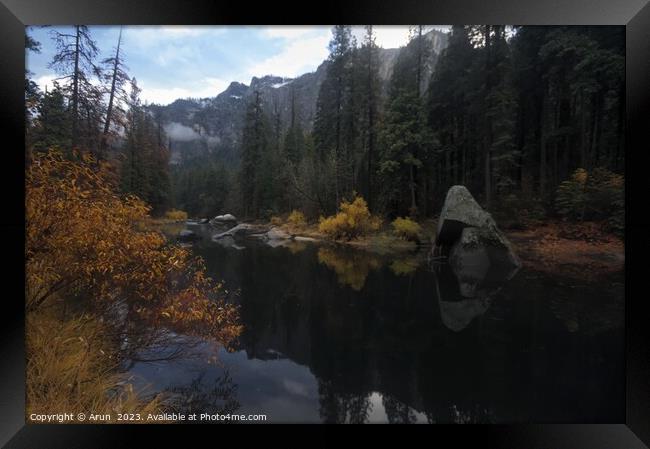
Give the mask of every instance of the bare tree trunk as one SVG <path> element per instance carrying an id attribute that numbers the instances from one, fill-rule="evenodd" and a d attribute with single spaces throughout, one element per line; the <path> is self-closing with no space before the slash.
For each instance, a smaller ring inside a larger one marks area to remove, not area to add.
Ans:
<path id="1" fill-rule="evenodd" d="M 80 41 L 80 26 L 76 24 L 75 53 L 73 83 L 73 106 L 72 129 L 72 145 L 73 149 L 77 145 L 78 139 L 78 114 L 79 92 L 79 63 Z"/>
<path id="2" fill-rule="evenodd" d="M 107 140 L 111 122 L 114 99 L 115 94 L 117 73 L 119 64 L 119 57 L 122 31 L 122 27 L 120 27 L 120 31 L 118 39 L 118 43 L 115 58 L 113 69 L 113 73 L 110 92 L 109 99 L 103 133 L 102 138 L 101 146 L 100 155 L 103 156 L 107 146 Z"/>

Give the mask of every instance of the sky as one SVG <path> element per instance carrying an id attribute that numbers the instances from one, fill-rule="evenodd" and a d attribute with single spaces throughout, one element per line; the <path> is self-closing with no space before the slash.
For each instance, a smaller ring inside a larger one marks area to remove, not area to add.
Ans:
<path id="1" fill-rule="evenodd" d="M 273 75 L 291 78 L 314 71 L 328 55 L 327 47 L 331 37 L 331 26 L 124 26 L 121 53 L 124 57 L 129 75 L 136 78 L 140 88 L 142 100 L 151 103 L 168 104 L 179 98 L 198 98 L 213 97 L 224 91 L 233 80 L 249 85 L 253 76 Z M 53 29 L 70 31 L 72 27 L 28 27 L 27 32 L 41 44 L 41 53 L 27 52 L 27 69 L 33 73 L 32 77 L 42 89 L 49 87 L 58 75 L 48 66 L 55 52 L 55 46 L 50 35 Z M 119 26 L 90 26 L 90 31 L 100 51 L 98 61 L 113 55 L 119 33 Z M 409 26 L 374 26 L 377 45 L 386 48 L 397 48 L 408 43 Z M 361 42 L 364 31 L 363 26 L 353 27 L 353 33 Z M 429 26 L 446 31 L 449 26 Z"/>

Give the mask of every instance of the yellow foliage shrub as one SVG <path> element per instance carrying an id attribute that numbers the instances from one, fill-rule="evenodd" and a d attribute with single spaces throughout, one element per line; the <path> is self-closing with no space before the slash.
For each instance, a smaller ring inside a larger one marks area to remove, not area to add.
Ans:
<path id="1" fill-rule="evenodd" d="M 304 228 L 306 224 L 306 220 L 304 215 L 301 211 L 293 210 L 288 217 L 287 222 L 291 227 L 295 229 L 299 229 Z"/>
<path id="2" fill-rule="evenodd" d="M 167 211 L 165 215 L 166 218 L 171 220 L 182 221 L 187 220 L 188 216 L 187 212 L 179 210 L 174 209 L 170 209 L 172 210 Z"/>
<path id="3" fill-rule="evenodd" d="M 281 217 L 277 216 L 272 216 L 270 220 L 270 223 L 275 226 L 279 226 L 282 225 L 283 221 Z"/>
<path id="4" fill-rule="evenodd" d="M 351 240 L 368 233 L 377 231 L 381 225 L 381 219 L 372 216 L 369 211 L 365 200 L 362 197 L 358 196 L 351 202 L 344 201 L 340 204 L 339 211 L 336 215 L 325 218 L 321 217 L 319 223 L 319 231 L 332 239 L 337 240 L 342 239 Z"/>
<path id="5" fill-rule="evenodd" d="M 84 154 L 79 161 L 66 160 L 60 152 L 37 153 L 26 171 L 26 306 L 28 312 L 39 309 L 45 303 L 74 293 L 99 306 L 125 300 L 134 305 L 134 310 L 153 324 L 181 328 L 195 334 L 199 333 L 227 344 L 240 333 L 237 309 L 220 298 L 219 289 L 205 274 L 205 268 L 201 260 L 192 257 L 188 250 L 176 245 L 169 245 L 161 233 L 142 229 L 138 225 L 148 220 L 149 207 L 135 196 L 123 198 L 113 191 L 107 177 L 110 167 Z"/>
<path id="6" fill-rule="evenodd" d="M 416 241 L 420 239 L 419 238 L 421 230 L 421 226 L 416 222 L 408 218 L 403 218 L 399 217 L 392 222 L 393 230 L 395 234 L 404 239 L 412 241 Z"/>
<path id="7" fill-rule="evenodd" d="M 156 411 L 162 405 L 158 399 L 151 401 L 142 400 L 115 370 L 121 349 L 109 335 L 122 335 L 124 323 L 106 311 L 126 304 L 130 314 L 146 323 L 146 329 L 129 340 L 145 345 L 159 334 L 168 335 L 169 331 L 206 338 L 230 348 L 242 330 L 237 308 L 225 301 L 220 286 L 206 276 L 203 260 L 192 257 L 186 249 L 168 243 L 162 234 L 149 230 L 149 207 L 135 196 L 122 197 L 116 193 L 110 180 L 110 166 L 83 154 L 78 160 L 66 160 L 58 150 L 44 153 L 36 153 L 26 171 L 26 225 L 25 246 L 27 333 L 27 410 L 36 413 L 56 413 L 71 411 L 103 413 Z M 85 301 L 86 315 L 62 319 L 60 310 L 52 306 L 71 296 Z M 128 330 L 136 334 L 140 328 Z"/>

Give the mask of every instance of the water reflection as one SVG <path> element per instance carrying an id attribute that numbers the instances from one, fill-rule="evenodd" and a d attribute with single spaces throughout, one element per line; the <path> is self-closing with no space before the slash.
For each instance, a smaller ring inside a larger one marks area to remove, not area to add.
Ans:
<path id="1" fill-rule="evenodd" d="M 245 249 L 224 248 L 215 244 L 197 245 L 194 250 L 204 258 L 211 275 L 236 291 L 245 328 L 235 353 L 218 352 L 219 364 L 205 364 L 216 349 L 205 347 L 205 357 L 159 364 L 154 372 L 150 364 L 137 364 L 133 372 L 159 389 L 188 386 L 187 395 L 205 398 L 192 406 L 209 408 L 211 400 L 223 407 L 224 400 L 208 394 L 216 379 L 229 372 L 238 413 L 266 413 L 270 422 L 599 422 L 623 420 L 623 326 L 622 289 L 610 280 L 572 288 L 552 278 L 523 270 L 505 284 L 486 277 L 467 289 L 449 264 L 430 267 L 421 253 L 389 257 L 302 242 L 299 252 L 287 247 L 272 248 L 260 242 L 240 242 Z M 588 306 L 595 314 L 606 313 L 609 326 L 591 325 L 574 314 Z M 566 326 L 564 315 L 580 323 L 577 328 Z M 204 371 L 201 383 L 191 384 Z M 561 297 L 563 307 L 554 306 Z"/>
<path id="2" fill-rule="evenodd" d="M 395 260 L 390 264 L 390 268 L 393 273 L 398 276 L 408 276 L 414 274 L 419 265 L 423 262 L 416 257 L 412 256 L 411 257 L 401 258 Z"/>
<path id="3" fill-rule="evenodd" d="M 368 252 L 331 247 L 322 247 L 318 249 L 318 261 L 336 272 L 339 284 L 350 286 L 354 291 L 360 291 L 364 285 L 369 272 L 377 269 L 382 265 L 379 257 Z"/>
<path id="4" fill-rule="evenodd" d="M 175 412 L 179 412 L 188 415 L 194 413 L 200 414 L 204 412 L 209 413 L 230 414 L 235 412 L 240 408 L 240 404 L 237 399 L 237 393 L 238 385 L 234 383 L 230 373 L 226 370 L 224 374 L 215 378 L 210 381 L 204 381 L 205 372 L 202 373 L 187 385 L 175 385 L 162 390 L 167 398 L 167 402 Z"/>

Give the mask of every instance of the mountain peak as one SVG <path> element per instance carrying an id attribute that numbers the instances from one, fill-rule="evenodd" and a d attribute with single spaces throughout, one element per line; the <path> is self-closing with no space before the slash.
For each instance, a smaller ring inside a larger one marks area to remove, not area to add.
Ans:
<path id="1" fill-rule="evenodd" d="M 279 87 L 292 80 L 291 78 L 285 78 L 277 76 L 271 75 L 266 75 L 259 78 L 254 76 L 251 81 L 250 88 L 253 89 L 258 89 L 266 87 Z"/>

